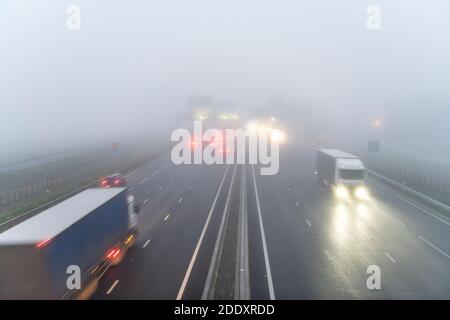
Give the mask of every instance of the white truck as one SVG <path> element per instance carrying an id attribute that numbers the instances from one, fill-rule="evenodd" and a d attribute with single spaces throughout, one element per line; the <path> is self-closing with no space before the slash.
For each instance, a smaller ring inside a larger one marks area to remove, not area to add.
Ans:
<path id="1" fill-rule="evenodd" d="M 317 173 L 321 182 L 332 187 L 335 195 L 338 199 L 346 200 L 352 197 L 362 200 L 366 200 L 368 197 L 368 192 L 364 182 L 365 174 L 365 169 L 363 163 L 358 157 L 336 149 L 319 149 L 317 152 Z"/>

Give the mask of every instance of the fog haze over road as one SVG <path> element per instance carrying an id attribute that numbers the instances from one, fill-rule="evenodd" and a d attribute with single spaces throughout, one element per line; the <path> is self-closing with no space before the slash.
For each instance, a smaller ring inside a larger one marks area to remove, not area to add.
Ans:
<path id="1" fill-rule="evenodd" d="M 301 101 L 298 108 L 292 108 L 292 119 L 303 114 L 299 108 L 311 108 L 316 122 L 323 126 L 332 123 L 335 131 L 351 135 L 370 135 L 371 121 L 376 118 L 383 119 L 382 135 L 386 146 L 419 157 L 424 151 L 430 159 L 449 158 L 447 144 L 450 95 L 447 87 L 450 82 L 450 5 L 448 1 L 286 1 L 198 1 L 98 1 L 1 0 L 0 5 L 0 55 L 1 161 L 64 148 L 151 134 L 173 128 L 176 110 L 185 110 L 187 97 L 193 95 L 207 95 L 233 101 L 241 108 L 266 106 L 271 96 L 280 96 L 290 101 Z M 68 5 L 77 4 L 81 10 L 81 30 L 69 30 L 66 25 Z M 367 8 L 374 3 L 381 8 L 381 30 L 367 29 Z"/>
<path id="2" fill-rule="evenodd" d="M 123 299 L 176 300 L 186 310 L 196 311 L 195 300 L 223 300 L 344 299 L 405 300 L 450 298 L 450 96 L 450 2 L 446 0 L 222 0 L 0 0 L 0 299 Z M 209 313 L 214 316 L 225 305 L 225 314 L 243 314 L 257 306 L 258 316 L 265 303 L 214 304 Z M 172 302 L 165 314 L 178 314 Z M 278 315 L 287 314 L 271 301 Z M 153 312 L 165 304 L 156 302 Z"/>

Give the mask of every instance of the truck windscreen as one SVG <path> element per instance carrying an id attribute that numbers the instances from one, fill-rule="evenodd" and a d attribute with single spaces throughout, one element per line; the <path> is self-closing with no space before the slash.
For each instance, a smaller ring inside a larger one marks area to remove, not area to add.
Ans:
<path id="1" fill-rule="evenodd" d="M 339 173 L 340 178 L 348 180 L 360 180 L 364 179 L 364 170 L 358 170 L 360 169 L 355 170 L 349 169 L 341 169 L 340 168 Z"/>

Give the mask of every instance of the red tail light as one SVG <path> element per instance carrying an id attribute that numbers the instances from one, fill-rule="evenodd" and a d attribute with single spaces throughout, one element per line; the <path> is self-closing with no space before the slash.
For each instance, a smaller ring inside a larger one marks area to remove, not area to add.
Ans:
<path id="1" fill-rule="evenodd" d="M 120 249 L 113 249 L 108 253 L 107 258 L 110 259 L 116 258 L 119 253 L 120 253 Z"/>
<path id="2" fill-rule="evenodd" d="M 118 248 L 114 254 L 113 254 L 112 258 L 116 258 L 116 257 L 120 252 L 120 251 Z"/>
<path id="3" fill-rule="evenodd" d="M 51 239 L 49 238 L 50 239 L 46 239 L 36 244 L 36 248 L 41 248 L 45 246 L 47 244 L 48 244 Z"/>
<path id="4" fill-rule="evenodd" d="M 115 251 L 115 249 L 112 250 L 108 253 L 107 258 L 110 259 L 114 253 Z"/>

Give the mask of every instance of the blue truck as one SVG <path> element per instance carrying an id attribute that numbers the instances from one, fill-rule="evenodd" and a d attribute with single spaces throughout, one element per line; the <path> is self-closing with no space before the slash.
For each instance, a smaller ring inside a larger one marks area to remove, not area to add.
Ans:
<path id="1" fill-rule="evenodd" d="M 119 264 L 127 250 L 133 246 L 137 237 L 137 214 L 139 207 L 126 188 L 92 188 L 84 191 L 11 228 L 0 234 L 0 299 L 88 299 L 96 289 L 99 280 L 110 267 Z"/>

